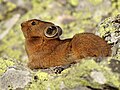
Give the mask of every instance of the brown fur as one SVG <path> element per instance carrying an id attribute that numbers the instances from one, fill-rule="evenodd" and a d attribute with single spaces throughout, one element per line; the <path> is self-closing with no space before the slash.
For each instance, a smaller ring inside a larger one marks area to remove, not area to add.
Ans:
<path id="1" fill-rule="evenodd" d="M 72 63 L 77 62 L 82 58 L 89 57 L 97 57 L 101 56 L 103 57 L 110 56 L 111 54 L 111 49 L 109 45 L 101 38 L 100 37 L 95 35 L 91 33 L 86 33 L 76 34 L 73 38 L 64 40 L 60 40 L 58 36 L 58 38 L 49 38 L 44 35 L 44 30 L 48 27 L 55 24 L 49 22 L 45 22 L 40 20 L 34 19 L 32 20 L 31 20 L 24 22 L 21 24 L 23 33 L 25 37 L 25 43 L 26 49 L 28 56 L 29 60 L 28 65 L 31 69 L 38 68 L 46 68 L 54 66 L 65 65 Z M 30 24 L 33 22 L 37 23 L 34 25 Z"/>

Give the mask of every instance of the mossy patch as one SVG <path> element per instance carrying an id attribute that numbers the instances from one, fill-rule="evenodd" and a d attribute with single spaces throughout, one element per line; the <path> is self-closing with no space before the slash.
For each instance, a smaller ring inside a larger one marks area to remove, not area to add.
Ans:
<path id="1" fill-rule="evenodd" d="M 15 62 L 11 61 L 11 59 L 8 59 L 6 60 L 2 58 L 0 58 L 0 75 L 1 75 L 5 72 L 7 68 L 14 65 L 14 63 Z"/>
<path id="2" fill-rule="evenodd" d="M 101 4 L 103 0 L 88 0 L 91 4 L 96 5 L 100 4 L 100 2 Z"/>
<path id="3" fill-rule="evenodd" d="M 105 85 L 100 84 L 92 79 L 90 75 L 92 71 L 99 71 L 103 73 L 103 74 L 106 79 L 106 83 L 104 84 L 112 85 L 116 87 L 119 87 L 120 85 L 119 79 L 119 75 L 112 72 L 111 73 L 111 69 L 106 66 L 108 65 L 103 64 L 104 62 L 100 63 L 96 63 L 94 60 L 95 59 L 85 59 L 78 64 L 72 66 L 72 67 L 65 70 L 60 74 L 49 74 L 49 75 L 45 73 L 37 72 L 37 74 L 39 77 L 39 78 L 37 82 L 33 82 L 30 87 L 32 88 L 29 90 L 36 90 L 33 88 L 37 87 L 35 88 L 39 87 L 41 89 L 49 89 L 47 88 L 54 90 L 60 90 L 61 88 L 65 88 L 70 89 L 80 86 L 88 86 L 96 88 L 101 88 Z M 42 79 L 44 78 L 48 80 L 46 80 Z M 106 61 L 107 63 L 107 58 Z M 110 59 L 109 57 L 108 59 Z M 46 77 L 47 75 L 47 79 Z"/>

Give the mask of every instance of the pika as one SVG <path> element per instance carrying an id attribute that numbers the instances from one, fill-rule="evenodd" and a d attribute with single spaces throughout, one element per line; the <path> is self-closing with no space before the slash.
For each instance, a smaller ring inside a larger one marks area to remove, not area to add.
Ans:
<path id="1" fill-rule="evenodd" d="M 80 61 L 80 59 L 88 57 L 106 57 L 111 55 L 111 48 L 103 39 L 98 36 L 91 33 L 80 33 L 73 36 L 73 38 L 62 40 L 61 41 L 60 36 L 62 33 L 62 29 L 54 24 L 50 22 L 47 22 L 35 19 L 34 19 L 23 22 L 21 25 L 21 28 L 25 38 L 25 47 L 28 57 L 29 61 L 28 63 L 28 67 L 32 69 L 41 68 L 47 68 L 56 66 L 65 65 L 78 62 Z"/>

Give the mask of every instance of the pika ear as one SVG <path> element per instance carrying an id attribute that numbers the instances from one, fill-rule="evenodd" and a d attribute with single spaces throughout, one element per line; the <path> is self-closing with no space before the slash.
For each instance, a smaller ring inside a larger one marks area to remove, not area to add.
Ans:
<path id="1" fill-rule="evenodd" d="M 58 38 L 62 33 L 62 29 L 58 26 L 51 26 L 47 28 L 44 32 L 45 36 L 51 38 Z"/>

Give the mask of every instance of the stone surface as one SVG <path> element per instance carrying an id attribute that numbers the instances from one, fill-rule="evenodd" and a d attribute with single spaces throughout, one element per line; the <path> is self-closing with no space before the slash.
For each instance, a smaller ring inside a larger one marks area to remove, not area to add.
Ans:
<path id="1" fill-rule="evenodd" d="M 11 68 L 7 69 L 7 70 L 0 78 L 0 88 L 3 90 L 7 90 L 11 88 L 11 89 L 24 88 L 31 80 L 32 79 L 30 75 L 30 72 L 21 70 L 17 70 L 14 68 Z"/>
<path id="2" fill-rule="evenodd" d="M 96 71 L 92 71 L 90 75 L 92 77 L 94 81 L 100 84 L 105 84 L 106 83 L 106 79 L 102 72 Z"/>

